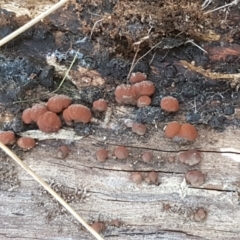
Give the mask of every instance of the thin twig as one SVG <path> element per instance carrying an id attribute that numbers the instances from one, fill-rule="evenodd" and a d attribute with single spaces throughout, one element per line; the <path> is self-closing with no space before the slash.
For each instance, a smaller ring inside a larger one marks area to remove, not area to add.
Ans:
<path id="1" fill-rule="evenodd" d="M 28 29 L 44 18 L 49 15 L 56 10 L 66 3 L 69 0 L 62 0 L 54 5 L 49 9 L 44 12 L 21 27 L 19 28 L 15 31 L 4 38 L 0 40 L 0 47 L 2 46 Z"/>
<path id="2" fill-rule="evenodd" d="M 224 8 L 234 6 L 232 5 L 237 5 L 239 1 L 240 0 L 235 0 L 230 3 L 219 7 L 212 10 L 210 10 L 204 13 L 204 14 L 208 14 L 219 10 Z"/>
<path id="3" fill-rule="evenodd" d="M 86 221 L 81 217 L 79 216 L 77 212 L 60 197 L 48 184 L 33 171 L 17 156 L 8 148 L 2 143 L 0 141 L 0 148 L 8 155 L 25 170 L 41 185 L 64 207 L 65 208 L 84 226 L 97 240 L 104 240 L 92 227 L 88 225 Z"/>
<path id="4" fill-rule="evenodd" d="M 207 55 L 208 53 L 208 52 L 200 46 L 193 41 L 195 40 L 189 39 L 191 40 L 187 40 L 185 43 L 185 44 L 190 43 L 198 48 L 202 51 L 206 53 Z"/>
<path id="5" fill-rule="evenodd" d="M 162 40 L 155 45 L 143 55 L 139 58 L 138 58 L 136 62 L 134 63 L 136 57 L 136 53 L 132 62 L 132 64 L 130 70 L 128 74 L 127 79 L 129 78 L 132 71 L 138 62 L 142 59 L 147 55 L 154 49 L 163 42 L 162 41 Z M 138 52 L 139 51 L 135 52 L 138 53 Z"/>
<path id="6" fill-rule="evenodd" d="M 91 40 L 93 32 L 95 28 L 98 23 L 104 20 L 104 18 L 101 19 L 95 22 L 91 30 L 90 37 L 89 37 Z"/>
<path id="7" fill-rule="evenodd" d="M 39 100 L 39 98 L 33 98 L 31 99 L 21 100 L 12 102 L 12 104 L 22 103 L 31 102 L 37 100 Z"/>
<path id="8" fill-rule="evenodd" d="M 129 72 L 127 78 L 127 84 L 129 79 L 129 78 L 132 71 L 135 66 L 134 64 L 138 53 L 139 51 L 139 45 L 137 45 L 137 49 L 132 62 Z"/>

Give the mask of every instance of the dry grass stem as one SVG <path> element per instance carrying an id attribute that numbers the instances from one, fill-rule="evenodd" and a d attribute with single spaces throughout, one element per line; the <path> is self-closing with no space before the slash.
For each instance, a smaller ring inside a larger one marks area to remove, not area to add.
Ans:
<path id="1" fill-rule="evenodd" d="M 240 73 L 231 74 L 227 73 L 222 73 L 212 72 L 208 69 L 209 70 L 206 70 L 199 66 L 196 66 L 184 60 L 181 60 L 180 63 L 186 68 L 192 71 L 199 73 L 208 78 L 213 79 L 230 79 L 228 80 L 235 79 L 240 79 Z"/>
<path id="2" fill-rule="evenodd" d="M 49 9 L 44 12 L 35 18 L 33 19 L 29 22 L 15 31 L 4 38 L 0 40 L 0 47 L 7 43 L 25 31 L 47 16 L 49 15 L 56 10 L 65 4 L 69 0 L 62 0 L 54 5 Z"/>
<path id="3" fill-rule="evenodd" d="M 239 1 L 240 0 L 235 0 L 231 2 L 232 3 L 226 4 L 224 5 L 219 7 L 212 10 L 210 10 L 204 13 L 204 14 L 208 14 L 222 9 L 225 8 L 230 7 L 234 5 L 237 5 Z M 207 7 L 209 4 L 206 6 Z M 205 7 L 204 5 L 204 7 L 203 10 Z"/>

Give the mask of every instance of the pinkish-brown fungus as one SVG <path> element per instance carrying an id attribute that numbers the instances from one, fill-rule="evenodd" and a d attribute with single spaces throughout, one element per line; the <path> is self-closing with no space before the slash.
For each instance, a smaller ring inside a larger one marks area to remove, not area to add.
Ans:
<path id="1" fill-rule="evenodd" d="M 71 104 L 67 109 L 68 114 L 70 119 L 74 120 L 75 122 L 88 123 L 89 123 L 92 117 L 92 114 L 89 108 L 83 105 L 79 104 Z"/>
<path id="2" fill-rule="evenodd" d="M 60 113 L 61 112 L 65 109 L 70 105 L 72 101 L 71 98 L 65 95 L 56 95 L 50 98 L 49 99 L 47 103 L 47 107 L 49 111 L 56 113 Z"/>
<path id="3" fill-rule="evenodd" d="M 117 158 L 121 160 L 125 159 L 129 156 L 129 152 L 127 148 L 123 146 L 119 146 L 114 149 L 114 153 Z"/>
<path id="4" fill-rule="evenodd" d="M 39 118 L 37 122 L 37 124 L 40 130 L 44 132 L 57 132 L 61 127 L 62 126 L 61 121 L 58 115 L 55 113 L 47 111 L 42 115 Z"/>
<path id="5" fill-rule="evenodd" d="M 144 81 L 148 78 L 147 77 L 145 73 L 137 72 L 133 72 L 135 73 L 131 73 L 131 75 L 129 79 L 129 81 L 132 85 L 133 84 Z"/>
<path id="6" fill-rule="evenodd" d="M 196 150 L 187 150 L 189 151 L 180 152 L 178 155 L 178 160 L 181 162 L 190 166 L 196 165 L 197 164 L 201 161 L 202 157 L 200 152 Z"/>
<path id="7" fill-rule="evenodd" d="M 189 182 L 193 187 L 197 187 L 201 186 L 204 182 L 205 181 L 205 177 L 204 177 L 203 173 L 197 170 L 192 170 L 188 171 L 185 175 L 185 178 L 188 184 Z"/>
<path id="8" fill-rule="evenodd" d="M 37 122 L 40 116 L 44 114 L 44 113 L 48 111 L 47 107 L 45 105 L 41 104 L 37 104 L 33 106 L 32 107 L 30 112 L 30 116 L 33 122 Z"/>
<path id="9" fill-rule="evenodd" d="M 11 145 L 15 143 L 16 141 L 15 134 L 11 131 L 2 131 L 4 132 L 0 132 L 0 142 L 1 142 L 5 145 Z"/>

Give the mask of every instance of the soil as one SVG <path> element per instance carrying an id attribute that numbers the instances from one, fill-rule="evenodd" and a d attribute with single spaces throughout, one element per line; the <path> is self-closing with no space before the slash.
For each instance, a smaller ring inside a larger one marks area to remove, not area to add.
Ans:
<path id="1" fill-rule="evenodd" d="M 202 1 L 198 0 L 191 2 L 185 0 L 159 1 L 148 0 L 134 1 L 128 0 L 120 1 L 112 0 L 78 1 L 72 1 L 1 48 L 0 59 L 0 130 L 12 130 L 18 135 L 29 130 L 37 130 L 37 125 L 24 125 L 21 120 L 22 111 L 38 102 L 46 102 L 58 86 L 77 53 L 77 58 L 67 78 L 57 93 L 69 95 L 75 103 L 81 103 L 91 108 L 93 101 L 104 97 L 112 108 L 116 108 L 118 113 L 110 116 L 114 119 L 114 124 L 108 125 L 107 116 L 103 114 L 93 113 L 98 124 L 75 124 L 70 127 L 64 125 L 65 129 L 73 129 L 80 136 L 102 137 L 107 135 L 109 140 L 118 137 L 120 143 L 123 138 L 128 145 L 140 138 L 132 135 L 124 124 L 123 119 L 132 119 L 140 123 L 146 123 L 149 129 L 145 138 L 140 141 L 147 144 L 148 137 L 154 132 L 157 124 L 160 128 L 170 121 L 177 120 L 191 123 L 202 129 L 214 129 L 218 132 L 224 131 L 229 125 L 239 128 L 240 124 L 239 110 L 240 106 L 240 94 L 238 90 L 238 75 L 240 67 L 240 24 L 239 6 L 228 9 L 207 14 L 201 10 Z M 145 73 L 150 81 L 154 83 L 156 90 L 152 98 L 151 106 L 139 109 L 130 105 L 127 112 L 114 101 L 114 90 L 120 83 L 128 83 L 129 71 L 134 72 L 139 71 Z M 0 38 L 6 36 L 29 21 L 32 16 L 17 14 L 0 7 Z M 161 110 L 159 103 L 161 98 L 170 95 L 179 99 L 181 108 L 177 114 L 168 114 Z M 213 9 L 230 2 L 220 0 L 212 3 L 207 9 Z M 12 171 L 16 175 L 15 169 L 11 167 L 5 172 Z M 217 79 L 210 74 L 205 73 L 218 73 Z M 138 60 L 131 70 L 134 59 Z M 34 6 L 30 6 L 31 12 L 34 13 Z M 225 74 L 230 74 L 228 78 L 224 78 Z M 191 65 L 187 67 L 184 61 Z M 10 184 L 15 181 L 9 179 Z M 79 200 L 83 196 L 79 194 Z"/>

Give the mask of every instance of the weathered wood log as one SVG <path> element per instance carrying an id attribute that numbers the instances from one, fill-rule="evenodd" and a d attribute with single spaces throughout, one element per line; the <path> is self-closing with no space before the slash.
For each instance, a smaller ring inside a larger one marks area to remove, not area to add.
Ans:
<path id="1" fill-rule="evenodd" d="M 56 158 L 56 140 L 41 140 L 36 148 L 22 156 L 25 162 L 38 174 L 44 179 L 89 222 L 98 220 L 106 222 L 107 228 L 103 235 L 108 239 L 144 239 L 144 235 L 149 239 L 165 238 L 186 239 L 195 239 L 199 237 L 212 239 L 216 238 L 223 239 L 238 238 L 240 234 L 237 229 L 240 215 L 238 191 L 239 187 L 238 164 L 239 154 L 229 153 L 227 158 L 220 151 L 233 151 L 238 149 L 238 136 L 239 130 L 228 129 L 223 133 L 201 130 L 199 139 L 192 147 L 203 150 L 203 160 L 199 166 L 188 167 L 178 162 L 169 162 L 169 156 L 176 156 L 180 148 L 175 144 L 163 138 L 161 128 L 157 133 L 150 138 L 147 145 L 140 138 L 128 148 L 132 155 L 126 160 L 117 160 L 112 156 L 104 163 L 99 163 L 95 157 L 95 153 L 99 146 L 99 141 L 96 136 L 90 136 L 71 143 L 71 154 L 64 160 Z M 1 191 L 1 227 L 0 231 L 3 236 L 18 238 L 42 238 L 53 239 L 58 238 L 91 239 L 90 235 L 77 224 L 73 220 L 47 193 L 20 168 L 14 165 L 17 170 L 17 177 L 20 186 L 10 191 L 6 189 Z M 153 170 L 157 171 L 161 182 L 159 186 L 144 183 L 137 185 L 129 180 L 130 172 L 137 171 L 145 173 Z M 206 181 L 199 189 L 187 185 L 184 180 L 184 175 L 188 169 L 200 169 L 206 176 Z M 154 158 L 152 162 L 147 164 L 141 160 L 141 153 L 145 147 L 153 149 Z M 199 208 L 204 208 L 207 213 L 207 219 L 201 223 L 194 220 L 194 213 Z M 111 221 L 117 219 L 123 224 L 118 228 L 111 226 Z M 114 147 L 111 140 L 111 145 L 106 144 L 111 153 Z M 14 166 L 9 159 L 8 165 Z M 233 149 L 226 150 L 230 145 Z M 103 141 L 108 143 L 108 137 Z M 115 143 L 119 143 L 116 136 Z M 164 151 L 157 151 L 161 147 Z M 235 133 L 235 139 L 231 138 Z M 4 167 L 1 174 L 4 174 Z M 3 178 L 2 183 L 7 179 Z"/>

